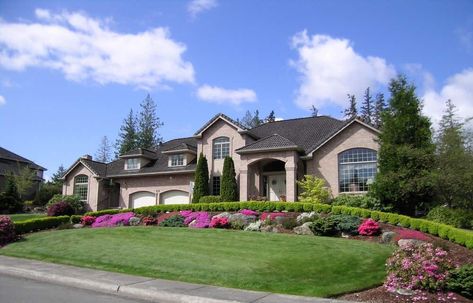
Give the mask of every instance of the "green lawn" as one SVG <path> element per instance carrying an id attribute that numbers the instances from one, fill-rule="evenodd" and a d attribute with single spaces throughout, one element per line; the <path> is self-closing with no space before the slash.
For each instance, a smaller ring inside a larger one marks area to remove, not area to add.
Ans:
<path id="1" fill-rule="evenodd" d="M 146 227 L 119 227 L 115 228 L 65 230 L 35 233 L 27 236 L 25 240 L 8 245 L 0 250 L 0 254 L 12 256 L 30 258 L 60 263 L 152 277 L 246 289 L 312 296 L 329 296 L 370 287 L 381 284 L 385 276 L 384 267 L 385 261 L 392 251 L 391 247 L 368 242 L 335 238 L 211 229 L 168 228 Z"/>
<path id="2" fill-rule="evenodd" d="M 45 217 L 47 215 L 45 214 L 36 214 L 27 213 L 23 214 L 14 214 L 8 215 L 11 219 L 12 221 L 16 222 L 23 221 L 35 218 Z"/>

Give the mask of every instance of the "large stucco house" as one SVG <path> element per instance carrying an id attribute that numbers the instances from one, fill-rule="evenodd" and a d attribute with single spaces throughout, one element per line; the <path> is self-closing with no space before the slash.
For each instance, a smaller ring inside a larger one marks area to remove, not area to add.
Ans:
<path id="1" fill-rule="evenodd" d="M 306 175 L 314 175 L 325 179 L 334 197 L 344 192 L 358 194 L 366 192 L 376 173 L 378 144 L 377 139 L 379 130 L 357 119 L 343 121 L 326 116 L 292 119 L 266 123 L 250 130 L 223 114 L 218 114 L 204 125 L 191 137 L 175 139 L 163 143 L 155 150 L 137 149 L 122 155 L 117 160 L 107 164 L 95 161 L 89 156 L 81 157 L 69 168 L 64 176 L 63 194 L 77 194 L 94 210 L 118 207 L 133 208 L 150 205 L 165 204 L 191 203 L 194 175 L 198 155 L 202 152 L 208 160 L 211 194 L 218 195 L 220 190 L 220 180 L 225 156 L 231 156 L 234 160 L 241 201 L 265 198 L 270 201 L 297 201 L 299 189 L 296 181 L 301 179 Z"/>

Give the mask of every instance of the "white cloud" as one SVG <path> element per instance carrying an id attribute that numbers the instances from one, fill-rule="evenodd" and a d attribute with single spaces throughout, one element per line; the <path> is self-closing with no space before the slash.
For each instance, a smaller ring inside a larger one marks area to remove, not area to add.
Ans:
<path id="1" fill-rule="evenodd" d="M 188 3 L 187 10 L 190 15 L 194 18 L 199 14 L 207 10 L 214 8 L 218 5 L 217 0 L 193 0 Z"/>
<path id="2" fill-rule="evenodd" d="M 425 92 L 422 98 L 424 102 L 424 106 L 423 110 L 425 114 L 432 118 L 432 120 L 435 124 L 439 122 L 445 108 L 445 102 L 450 98 L 457 107 L 457 113 L 459 117 L 464 118 L 473 117 L 473 68 L 469 68 L 448 78 L 440 90 L 437 90 L 431 86 L 425 88 Z"/>
<path id="3" fill-rule="evenodd" d="M 192 64 L 181 58 L 187 47 L 171 39 L 169 31 L 165 28 L 159 27 L 135 34 L 114 32 L 107 27 L 107 20 L 94 19 L 82 13 L 73 13 L 65 12 L 58 14 L 53 14 L 43 9 L 37 9 L 35 13 L 39 21 L 32 23 L 9 23 L 0 19 L 0 66 L 7 69 L 21 71 L 30 67 L 39 67 L 62 71 L 67 79 L 76 81 L 91 80 L 101 84 L 116 83 L 147 88 L 166 85 L 165 82 L 184 83 L 194 83 L 194 70 Z"/>
<path id="4" fill-rule="evenodd" d="M 367 87 L 375 88 L 380 85 L 386 85 L 395 74 L 395 69 L 382 58 L 369 56 L 365 57 L 355 52 L 350 41 L 346 39 L 333 38 L 326 35 L 317 35 L 309 36 L 305 30 L 292 36 L 292 47 L 298 51 L 298 59 L 290 62 L 301 75 L 301 84 L 297 91 L 296 103 L 300 108 L 309 109 L 313 105 L 320 108 L 330 104 L 334 104 L 345 107 L 347 103 L 347 93 L 361 95 Z"/>
<path id="5" fill-rule="evenodd" d="M 4 97 L 0 95 L 0 106 L 4 105 L 5 103 L 6 105 L 6 101 Z"/>
<path id="6" fill-rule="evenodd" d="M 255 102 L 257 99 L 256 93 L 250 89 L 226 89 L 214 86 L 204 85 L 198 88 L 197 93 L 198 98 L 205 101 L 213 103 L 222 104 L 229 103 L 235 105 L 239 105 L 245 102 Z"/>

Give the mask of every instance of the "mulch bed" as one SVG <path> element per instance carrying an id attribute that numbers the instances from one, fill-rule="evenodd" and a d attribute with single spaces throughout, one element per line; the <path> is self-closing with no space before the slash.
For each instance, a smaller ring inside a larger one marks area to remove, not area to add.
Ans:
<path id="1" fill-rule="evenodd" d="M 374 303 L 399 303 L 422 302 L 448 302 L 473 303 L 473 300 L 466 298 L 454 293 L 453 297 L 446 298 L 445 294 L 442 298 L 435 294 L 426 294 L 424 299 L 416 301 L 413 296 L 402 295 L 388 292 L 382 285 L 378 287 L 359 292 L 342 295 L 338 299 L 361 302 Z M 454 263 L 460 265 L 469 264 L 473 264 L 473 250 L 440 238 L 427 234 L 423 234 L 427 239 L 427 241 L 446 250 Z M 398 231 L 402 228 L 388 224 L 379 223 L 383 231 Z M 370 237 L 357 236 L 349 238 L 359 240 L 375 242 L 380 242 L 380 237 Z"/>

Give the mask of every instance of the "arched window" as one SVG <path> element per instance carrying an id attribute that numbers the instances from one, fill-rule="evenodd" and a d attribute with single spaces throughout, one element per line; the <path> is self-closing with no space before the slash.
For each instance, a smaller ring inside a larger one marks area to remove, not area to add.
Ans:
<path id="1" fill-rule="evenodd" d="M 339 154 L 338 158 L 339 166 L 339 193 L 350 192 L 364 192 L 368 191 L 370 185 L 374 180 L 377 170 L 377 152 L 373 150 L 365 148 L 353 148 L 345 151 Z"/>
<path id="2" fill-rule="evenodd" d="M 88 176 L 84 175 L 79 175 L 74 178 L 74 194 L 79 196 L 81 201 L 87 202 L 88 188 Z"/>
<path id="3" fill-rule="evenodd" d="M 230 141 L 228 137 L 220 137 L 213 140 L 213 158 L 216 159 L 222 159 L 229 155 L 230 151 Z"/>

